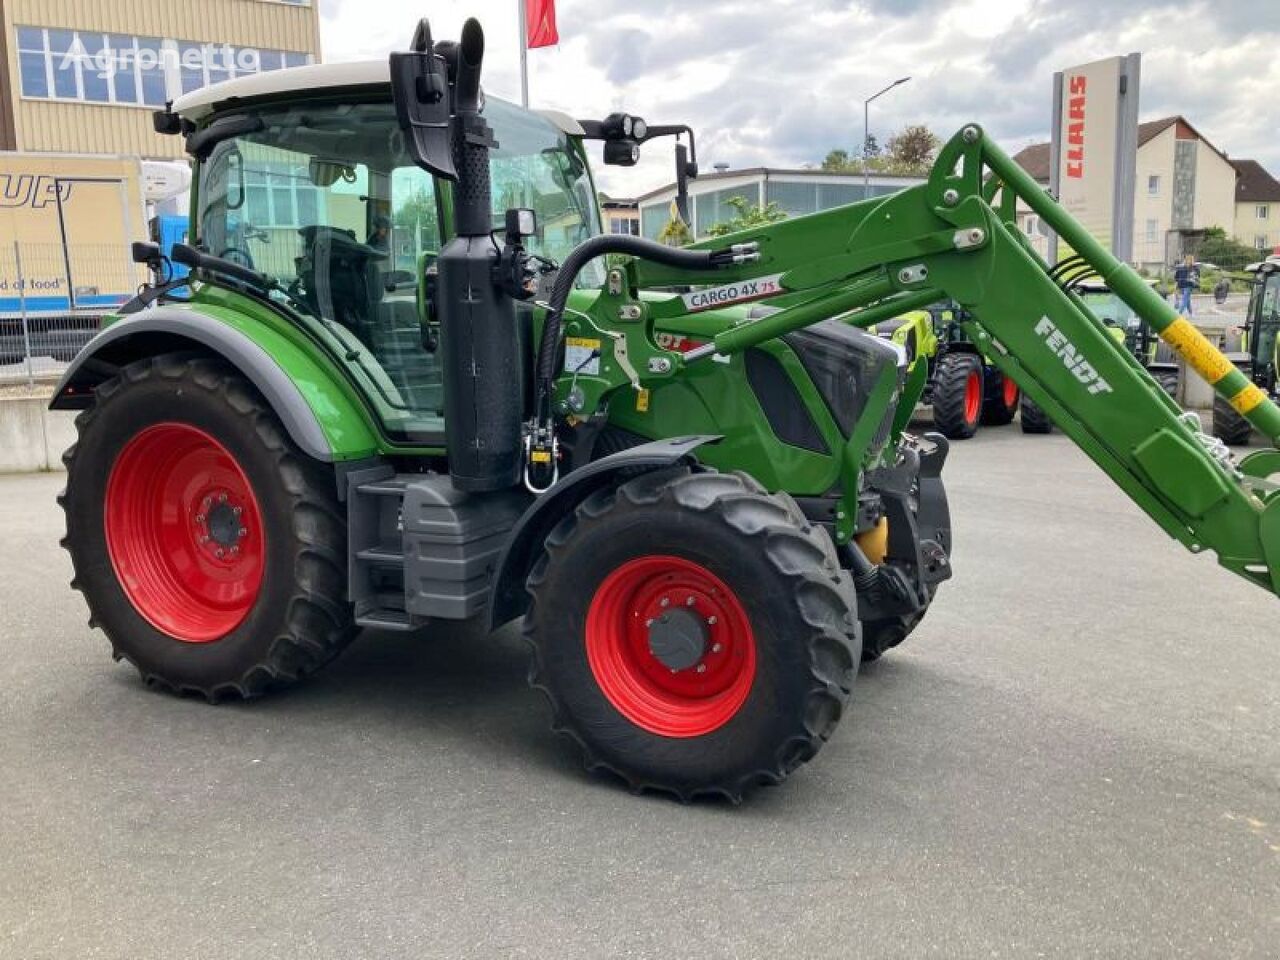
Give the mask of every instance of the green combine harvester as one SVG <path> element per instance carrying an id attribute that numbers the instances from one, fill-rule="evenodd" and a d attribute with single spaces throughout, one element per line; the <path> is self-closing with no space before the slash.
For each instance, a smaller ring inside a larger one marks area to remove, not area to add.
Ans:
<path id="1" fill-rule="evenodd" d="M 525 111 L 480 94 L 483 31 L 469 20 L 459 42 L 434 43 L 426 21 L 390 63 L 325 65 L 238 79 L 188 95 L 157 115 L 157 129 L 183 138 L 195 166 L 191 244 L 172 251 L 192 275 L 163 282 L 167 266 L 154 246 L 134 250 L 160 274 L 75 360 L 51 405 L 80 411 L 63 502 L 74 578 L 96 625 L 150 685 L 215 700 L 254 696 L 312 674 L 338 655 L 360 627 L 410 631 L 439 620 L 478 621 L 491 629 L 521 618 L 532 653 L 531 682 L 549 698 L 555 727 L 579 743 L 590 768 L 613 771 L 634 788 L 739 799 L 754 784 L 778 782 L 818 752 L 844 713 L 860 659 L 877 657 L 915 628 L 951 571 L 952 531 L 942 479 L 947 440 L 904 430 L 925 383 L 901 349 L 864 328 L 946 299 L 960 304 L 967 338 L 1173 538 L 1272 593 L 1280 588 L 1280 450 L 1261 449 L 1238 461 L 1185 414 L 1025 242 L 1013 222 L 1021 198 L 1268 440 L 1280 437 L 1280 410 L 1138 277 L 1109 254 L 973 124 L 947 143 L 927 184 L 888 196 L 675 249 L 630 236 L 602 235 L 585 141 L 603 140 L 605 162 L 633 164 L 644 140 L 689 131 L 616 113 L 598 122 Z M 682 181 L 697 165 L 691 136 L 677 151 Z"/>

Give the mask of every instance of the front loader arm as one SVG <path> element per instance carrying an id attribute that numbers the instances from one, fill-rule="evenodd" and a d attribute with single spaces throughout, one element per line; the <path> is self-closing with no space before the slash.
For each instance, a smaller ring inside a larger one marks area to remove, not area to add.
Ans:
<path id="1" fill-rule="evenodd" d="M 1280 472 L 1280 450 L 1258 451 L 1237 464 L 1224 446 L 1202 432 L 1196 417 L 1181 410 L 1021 236 L 1014 223 L 1015 202 L 1023 201 L 1156 332 L 1275 444 L 1280 437 L 1280 411 L 1134 272 L 1102 247 L 977 127 L 970 124 L 945 146 L 927 184 L 900 193 L 715 239 L 714 245 L 738 244 L 749 252 L 743 263 L 713 272 L 681 271 L 641 262 L 631 266 L 631 287 L 713 283 L 721 293 L 709 298 L 675 297 L 645 306 L 644 324 L 618 325 L 614 305 L 602 296 L 597 328 L 612 327 L 615 342 L 625 339 L 637 390 L 662 381 L 689 364 L 736 352 L 832 316 L 863 327 L 949 296 L 966 308 L 965 330 L 990 360 L 1015 382 L 1164 530 L 1193 551 L 1213 550 L 1226 568 L 1280 594 L 1280 488 L 1268 478 Z M 722 327 L 709 343 L 683 354 L 662 350 L 653 343 L 653 320 L 669 325 L 702 308 L 764 297 L 784 308 L 761 318 Z"/>

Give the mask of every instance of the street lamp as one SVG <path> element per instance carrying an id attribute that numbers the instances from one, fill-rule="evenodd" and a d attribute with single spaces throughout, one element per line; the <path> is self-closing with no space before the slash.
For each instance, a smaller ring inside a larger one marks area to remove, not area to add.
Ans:
<path id="1" fill-rule="evenodd" d="M 867 150 L 869 142 L 869 104 L 892 89 L 909 81 L 912 77 L 908 76 L 895 81 L 864 101 L 864 131 L 863 146 L 864 188 L 864 200 L 869 196 L 869 171 Z"/>

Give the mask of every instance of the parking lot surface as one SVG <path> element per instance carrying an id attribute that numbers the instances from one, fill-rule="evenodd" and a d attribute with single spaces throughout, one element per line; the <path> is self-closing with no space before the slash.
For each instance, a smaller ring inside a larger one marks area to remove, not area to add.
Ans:
<path id="1" fill-rule="evenodd" d="M 1171 542 L 1061 436 L 1022 437 L 1015 425 L 955 445 L 946 471 L 952 496 L 956 571 L 916 636 L 861 674 L 851 712 L 820 756 L 779 788 L 761 790 L 740 807 L 633 796 L 610 781 L 585 774 L 569 744 L 549 734 L 546 705 L 525 686 L 526 655 L 518 636 L 443 626 L 415 636 L 366 635 L 310 684 L 258 702 L 215 707 L 146 691 L 129 666 L 112 664 L 104 637 L 86 627 L 83 601 L 68 589 L 55 475 L 0 477 L 0 958 L 15 958 L 781 957 L 1275 957 L 1280 950 L 1280 662 L 1275 599 Z"/>

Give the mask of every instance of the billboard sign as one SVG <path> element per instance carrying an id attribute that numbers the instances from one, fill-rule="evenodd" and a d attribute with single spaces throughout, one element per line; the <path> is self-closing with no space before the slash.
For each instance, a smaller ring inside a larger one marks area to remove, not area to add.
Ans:
<path id="1" fill-rule="evenodd" d="M 1137 136 L 1138 90 L 1140 55 L 1136 53 L 1076 66 L 1055 74 L 1050 179 L 1051 190 L 1066 210 L 1121 259 L 1131 260 Z"/>

